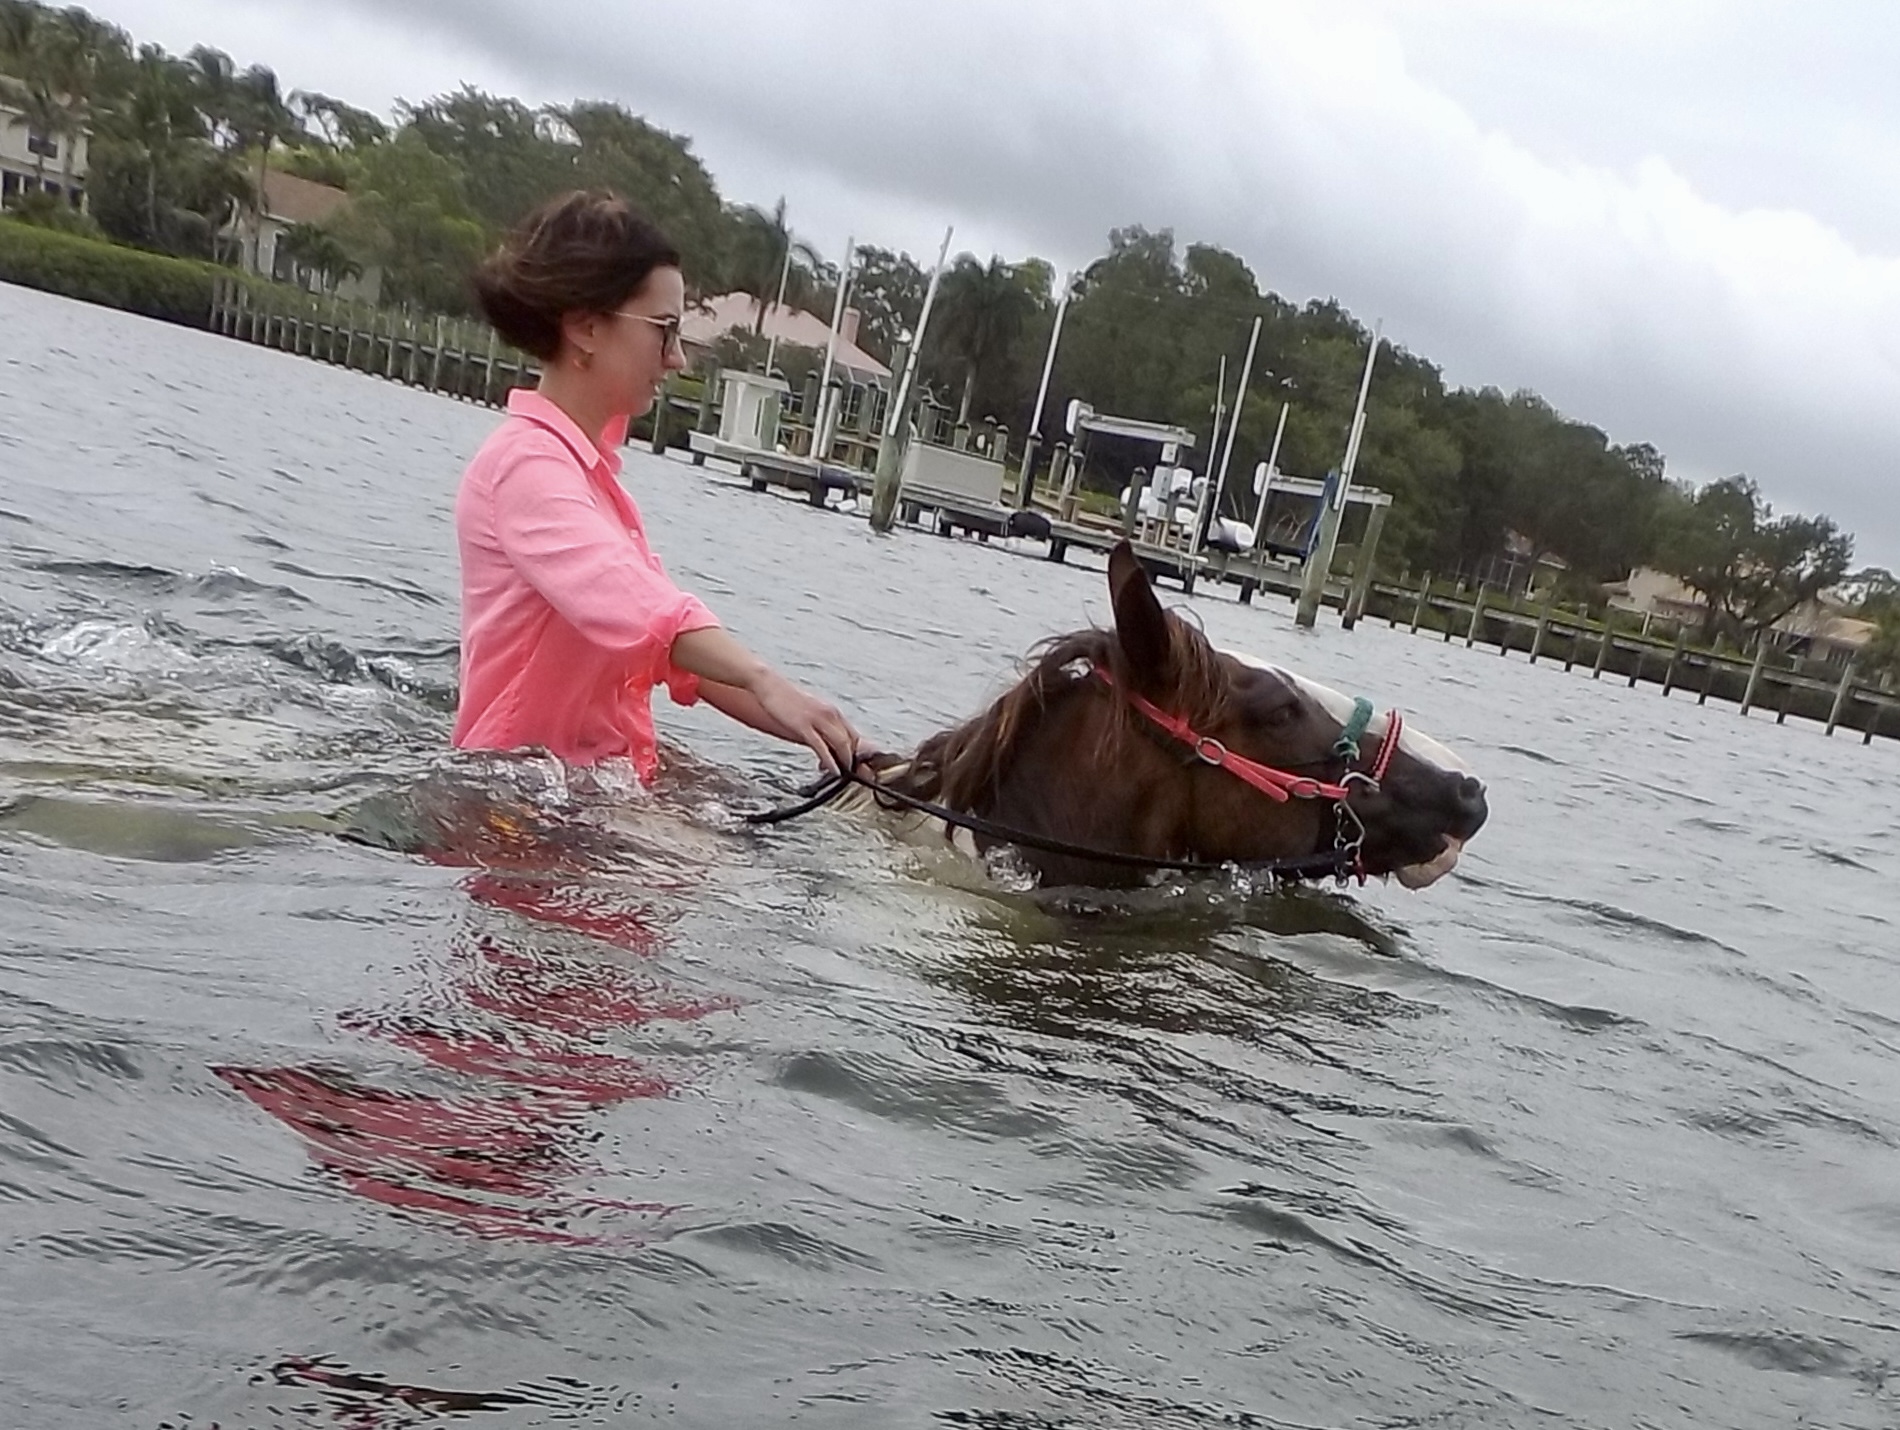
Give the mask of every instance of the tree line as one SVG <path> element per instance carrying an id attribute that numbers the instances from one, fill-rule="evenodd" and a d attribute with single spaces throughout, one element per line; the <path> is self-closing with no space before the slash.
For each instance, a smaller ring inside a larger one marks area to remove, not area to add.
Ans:
<path id="1" fill-rule="evenodd" d="M 784 277 L 788 300 L 828 316 L 842 268 L 792 231 L 784 199 L 769 207 L 727 201 L 689 141 L 608 100 L 538 107 L 469 87 L 398 107 L 388 120 L 325 93 L 284 88 L 273 70 L 201 45 L 176 57 L 80 9 L 0 0 L 0 96 L 18 123 L 48 136 L 90 135 L 87 216 L 29 197 L 18 215 L 158 252 L 238 262 L 257 240 L 265 178 L 273 168 L 347 190 L 352 202 L 327 227 L 295 229 L 279 241 L 328 286 L 375 265 L 386 300 L 449 313 L 470 312 L 466 273 L 496 237 L 541 199 L 573 187 L 612 188 L 641 206 L 679 245 L 691 293 L 747 292 L 761 315 Z M 1669 571 L 1705 598 L 1704 635 L 1745 645 L 1796 607 L 1845 585 L 1884 632 L 1873 653 L 1900 666 L 1900 590 L 1885 571 L 1852 572 L 1852 539 L 1827 516 L 1775 513 L 1746 475 L 1694 487 L 1669 478 L 1663 455 L 1647 443 L 1620 444 L 1527 391 L 1448 387 L 1438 366 L 1398 345 L 1380 348 L 1356 477 L 1394 496 L 1382 553 L 1413 572 L 1478 574 L 1512 541 L 1522 560 L 1558 559 L 1571 594 L 1585 599 L 1642 564 Z M 959 255 L 944 273 L 919 364 L 928 391 L 965 421 L 996 419 L 1019 438 L 1027 430 L 1058 301 L 1066 284 L 1068 308 L 1043 423 L 1045 451 L 1069 399 L 1206 434 L 1188 461 L 1202 470 L 1217 458 L 1216 417 L 1233 412 L 1238 367 L 1254 318 L 1263 319 L 1256 361 L 1235 438 L 1224 507 L 1244 520 L 1254 516 L 1250 479 L 1287 407 L 1279 469 L 1317 476 L 1340 464 L 1371 333 L 1333 298 L 1297 304 L 1266 288 L 1241 257 L 1211 244 L 1178 244 L 1171 229 L 1115 228 L 1102 255 L 1066 278 L 1044 260 Z M 850 291 L 864 348 L 891 363 L 918 322 L 929 275 L 912 255 L 865 243 L 851 256 Z M 1116 490 L 1153 452 L 1095 443 L 1086 480 Z"/>

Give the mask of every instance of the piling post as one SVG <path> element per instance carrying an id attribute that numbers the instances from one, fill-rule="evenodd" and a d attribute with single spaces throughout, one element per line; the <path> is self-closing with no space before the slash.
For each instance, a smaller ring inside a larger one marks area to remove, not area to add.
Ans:
<path id="1" fill-rule="evenodd" d="M 1148 484 L 1149 474 L 1146 468 L 1136 468 L 1132 475 L 1129 490 L 1129 497 L 1122 514 L 1121 528 L 1124 536 L 1132 539 L 1138 522 L 1142 499 Z"/>
<path id="2" fill-rule="evenodd" d="M 1071 454 L 1069 446 L 1063 442 L 1059 442 L 1052 448 L 1049 481 L 1050 489 L 1057 494 L 1058 518 L 1064 521 L 1074 521 L 1076 500 L 1074 493 L 1074 475 L 1071 469 Z"/>
<path id="3" fill-rule="evenodd" d="M 1342 628 L 1350 630 L 1363 615 L 1373 577 L 1378 544 L 1387 510 L 1383 503 L 1370 507 L 1367 525 L 1356 556 L 1353 578 L 1342 617 Z"/>
<path id="4" fill-rule="evenodd" d="M 667 435 L 672 378 L 669 373 L 653 403 L 650 440 L 650 450 L 656 456 L 665 454 L 668 443 Z"/>
<path id="5" fill-rule="evenodd" d="M 1675 644 L 1668 662 L 1662 686 L 1662 694 L 1666 699 L 1674 688 L 1678 665 L 1683 655 L 1686 638 L 1686 626 L 1679 622 Z"/>
<path id="6" fill-rule="evenodd" d="M 1850 692 L 1854 666 L 1854 660 L 1850 657 L 1845 666 L 1837 689 L 1824 732 L 1828 736 L 1832 735 L 1850 698 Z"/>
<path id="7" fill-rule="evenodd" d="M 1608 654 L 1614 642 L 1614 608 L 1606 606 L 1603 616 L 1598 648 L 1592 672 L 1592 679 L 1599 679 L 1605 668 Z"/>
<path id="8" fill-rule="evenodd" d="M 1795 686 L 1795 678 L 1791 675 L 1782 685 L 1782 692 L 1779 704 L 1776 723 L 1780 725 L 1785 723 Z"/>
<path id="9" fill-rule="evenodd" d="M 431 392 L 439 392 L 439 383 L 444 344 L 443 335 L 443 315 L 437 314 L 434 327 L 434 350 L 432 355 L 428 387 Z"/>
<path id="10" fill-rule="evenodd" d="M 1745 717 L 1750 711 L 1755 701 L 1767 654 L 1768 642 L 1765 633 L 1758 635 L 1756 656 L 1747 681 L 1739 712 Z"/>
<path id="11" fill-rule="evenodd" d="M 1469 649 L 1474 645 L 1483 617 L 1487 587 L 1480 582 L 1474 601 L 1472 615 L 1466 638 L 1466 645 Z"/>
<path id="12" fill-rule="evenodd" d="M 870 523 L 873 531 L 888 532 L 895 522 L 904 451 L 910 439 L 910 423 L 918 399 L 907 383 L 900 378 L 898 390 L 892 392 L 888 400 L 878 444 L 873 483 Z M 910 345 L 899 343 L 893 353 L 891 371 L 910 377 Z"/>
<path id="13" fill-rule="evenodd" d="M 1871 702 L 1867 723 L 1863 730 L 1863 747 L 1869 746 L 1887 709 L 1887 701 L 1877 698 Z"/>
<path id="14" fill-rule="evenodd" d="M 1529 654 L 1529 663 L 1534 665 L 1538 660 L 1546 634 L 1548 630 L 1555 600 L 1555 587 L 1553 584 L 1535 628 Z"/>
<path id="15" fill-rule="evenodd" d="M 1019 509 L 1026 509 L 1030 504 L 1033 494 L 1033 479 L 1034 465 L 1039 441 L 1033 430 L 1026 438 L 1019 469 L 1016 491 L 1016 504 Z"/>

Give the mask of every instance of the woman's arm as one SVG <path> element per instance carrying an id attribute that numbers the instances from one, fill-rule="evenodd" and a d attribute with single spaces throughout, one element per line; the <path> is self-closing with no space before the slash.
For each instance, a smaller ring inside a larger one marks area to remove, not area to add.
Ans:
<path id="1" fill-rule="evenodd" d="M 698 687 L 699 698 L 733 719 L 765 734 L 793 743 L 802 743 L 795 734 L 768 715 L 755 696 L 741 688 L 701 677 Z"/>
<path id="2" fill-rule="evenodd" d="M 812 749 L 824 771 L 833 772 L 855 763 L 862 741 L 856 731 L 832 705 L 800 688 L 760 660 L 723 629 L 713 626 L 680 633 L 672 642 L 669 659 L 674 666 L 700 678 L 700 696 L 726 714 L 762 732 Z"/>

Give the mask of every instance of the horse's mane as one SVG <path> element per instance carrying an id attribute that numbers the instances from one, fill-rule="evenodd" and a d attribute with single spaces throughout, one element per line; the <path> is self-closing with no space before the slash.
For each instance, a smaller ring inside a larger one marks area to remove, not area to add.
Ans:
<path id="1" fill-rule="evenodd" d="M 1133 690 L 1137 683 L 1115 632 L 1092 628 L 1052 638 L 1033 649 L 1023 678 L 984 712 L 959 726 L 929 737 L 918 748 L 899 780 L 906 792 L 959 810 L 980 814 L 991 808 L 1024 743 L 1056 701 L 1090 681 L 1094 667 L 1106 667 L 1120 690 Z M 1168 687 L 1165 692 L 1147 691 L 1156 704 L 1204 729 L 1226 716 L 1230 690 L 1217 653 L 1201 633 L 1171 613 L 1165 616 L 1169 634 Z M 1120 740 L 1150 735 L 1151 727 L 1132 718 L 1134 708 L 1125 700 L 1116 700 L 1104 738 L 1092 748 L 1075 751 L 1076 772 L 1114 763 Z"/>

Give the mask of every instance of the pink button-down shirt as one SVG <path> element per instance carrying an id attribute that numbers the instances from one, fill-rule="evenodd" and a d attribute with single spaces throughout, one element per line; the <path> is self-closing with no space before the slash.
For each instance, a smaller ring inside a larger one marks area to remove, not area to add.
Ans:
<path id="1" fill-rule="evenodd" d="M 537 392 L 521 389 L 509 397 L 509 416 L 480 449 L 463 476 L 455 510 L 462 574 L 461 693 L 453 740 L 456 747 L 498 749 L 539 746 L 574 764 L 629 756 L 642 780 L 651 780 L 659 762 L 649 697 L 654 685 L 664 683 L 677 704 L 696 701 L 699 682 L 670 663 L 670 647 L 678 634 L 718 624 L 704 604 L 675 587 L 649 548 L 639 510 L 617 480 L 623 424 L 593 442 L 558 406 Z"/>

